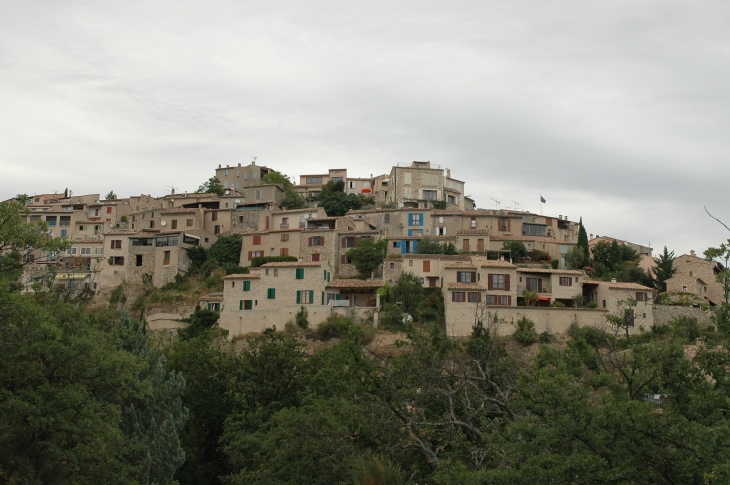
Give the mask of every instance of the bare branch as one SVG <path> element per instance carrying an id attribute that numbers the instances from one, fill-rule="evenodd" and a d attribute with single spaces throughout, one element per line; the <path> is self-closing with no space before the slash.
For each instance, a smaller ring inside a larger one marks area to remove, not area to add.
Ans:
<path id="1" fill-rule="evenodd" d="M 705 211 L 711 218 L 715 220 L 722 225 L 729 231 L 730 231 L 730 227 L 729 227 L 724 223 L 717 218 L 710 214 L 706 207 L 707 206 L 703 206 Z"/>

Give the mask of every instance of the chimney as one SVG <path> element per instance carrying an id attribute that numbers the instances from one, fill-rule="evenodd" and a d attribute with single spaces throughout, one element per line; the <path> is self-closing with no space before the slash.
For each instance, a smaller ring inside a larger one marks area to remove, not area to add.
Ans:
<path id="1" fill-rule="evenodd" d="M 612 283 L 616 283 L 617 282 L 615 278 L 612 278 L 611 281 Z"/>
<path id="2" fill-rule="evenodd" d="M 449 178 L 450 178 L 450 169 L 447 168 L 446 171 L 446 177 Z"/>
<path id="3" fill-rule="evenodd" d="M 238 166 L 239 167 L 241 167 L 241 163 L 239 161 Z"/>
<path id="4" fill-rule="evenodd" d="M 221 169 L 221 165 L 219 163 L 218 169 Z"/>
<path id="5" fill-rule="evenodd" d="M 561 220 L 562 220 L 562 215 L 559 215 L 558 219 Z"/>
<path id="6" fill-rule="evenodd" d="M 695 252 L 696 251 L 692 250 L 690 251 L 690 255 L 694 257 L 695 256 L 696 256 Z"/>

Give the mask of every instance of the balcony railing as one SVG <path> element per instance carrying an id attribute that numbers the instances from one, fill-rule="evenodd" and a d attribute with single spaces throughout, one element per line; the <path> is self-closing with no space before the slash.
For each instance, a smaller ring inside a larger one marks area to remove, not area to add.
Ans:
<path id="1" fill-rule="evenodd" d="M 280 225 L 280 229 L 289 229 L 289 225 L 288 223 L 284 224 L 286 223 L 281 223 Z"/>
<path id="2" fill-rule="evenodd" d="M 528 288 L 528 285 L 524 284 L 518 284 L 517 287 L 518 294 L 521 294 L 524 290 L 529 289 L 531 291 L 537 292 L 540 294 L 551 294 L 552 292 L 551 285 L 547 284 L 547 285 L 543 284 L 539 292 L 537 286 L 532 286 L 532 285 Z"/>

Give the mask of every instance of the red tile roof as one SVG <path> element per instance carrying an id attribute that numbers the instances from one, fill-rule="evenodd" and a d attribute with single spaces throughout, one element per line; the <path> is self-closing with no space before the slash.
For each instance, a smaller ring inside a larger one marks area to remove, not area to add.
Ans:
<path id="1" fill-rule="evenodd" d="M 475 283 L 450 282 L 446 284 L 447 289 L 452 290 L 467 290 L 482 291 L 486 291 L 486 288 L 482 286 Z"/>
<path id="2" fill-rule="evenodd" d="M 547 268 L 537 268 L 519 267 L 516 272 L 527 273 L 535 273 L 554 274 L 569 275 L 580 276 L 584 274 L 581 271 L 573 270 L 562 270 Z"/>
<path id="3" fill-rule="evenodd" d="M 273 268 L 292 267 L 296 268 L 297 267 L 321 267 L 321 262 L 272 262 L 261 265 L 262 268 Z"/>
<path id="4" fill-rule="evenodd" d="M 330 282 L 325 286 L 328 288 L 370 288 L 374 289 L 382 287 L 386 282 L 382 280 L 370 280 L 348 279 L 335 279 Z"/>
<path id="5" fill-rule="evenodd" d="M 511 268 L 516 268 L 516 266 L 510 262 L 499 260 L 483 260 L 478 262 L 481 267 L 490 267 Z"/>
<path id="6" fill-rule="evenodd" d="M 257 279 L 261 277 L 261 275 L 259 274 L 232 274 L 227 276 L 226 276 L 222 279 Z"/>

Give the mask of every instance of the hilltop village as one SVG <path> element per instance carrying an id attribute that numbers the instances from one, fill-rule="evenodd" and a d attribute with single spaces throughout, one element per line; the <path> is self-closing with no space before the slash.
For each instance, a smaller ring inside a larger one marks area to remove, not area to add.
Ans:
<path id="1" fill-rule="evenodd" d="M 595 279 L 589 270 L 570 268 L 566 258 L 579 242 L 580 221 L 571 220 L 568 215 L 542 215 L 516 210 L 477 209 L 475 200 L 466 194 L 464 182 L 452 177 L 451 171 L 424 161 L 395 165 L 388 174 L 359 178 L 349 178 L 347 169 L 333 169 L 323 174 L 300 175 L 298 183 L 270 183 L 285 178 L 273 169 L 255 164 L 218 167 L 213 178 L 195 193 L 171 193 L 160 198 L 144 194 L 123 198 L 107 195 L 40 194 L 28 198 L 26 222 L 45 221 L 50 236 L 64 238 L 72 244 L 65 251 L 28 254 L 22 282 L 28 292 L 51 271 L 56 284 L 75 289 L 81 286 L 97 295 L 109 295 L 115 288 L 163 287 L 190 271 L 196 247 L 209 248 L 221 238 L 240 234 L 240 262 L 223 280 L 223 290 L 200 296 L 202 307 L 220 312 L 219 325 L 228 330 L 229 338 L 275 326 L 281 328 L 305 307 L 311 324 L 315 326 L 335 313 L 378 324 L 381 305 L 379 288 L 394 284 L 403 273 L 411 273 L 424 288 L 439 288 L 443 297 L 447 334 L 458 337 L 469 335 L 476 320 L 499 318 L 506 323 L 498 331 L 509 335 L 520 318 L 529 317 L 540 331 L 563 334 L 571 324 L 600 325 L 608 314 L 623 311 L 620 306 L 629 299 L 636 301 L 630 326 L 648 328 L 655 322 L 654 289 L 642 283 Z M 676 275 L 667 282 L 668 290 L 692 293 L 711 304 L 723 301 L 722 286 L 715 282 L 718 264 L 690 254 L 675 258 Z M 367 241 L 383 249 L 383 260 L 364 275 L 347 255 Z M 342 201 L 355 199 L 357 204 L 341 207 L 323 207 L 318 200 L 329 187 L 338 187 Z M 644 270 L 655 264 L 651 248 L 618 240 L 640 254 Z M 158 320 L 156 328 L 174 328 L 179 325 L 175 316 Z M 615 239 L 590 235 L 589 246 Z M 512 243 L 519 243 L 528 254 L 515 255 Z M 298 198 L 301 208 L 290 209 L 292 197 Z"/>

